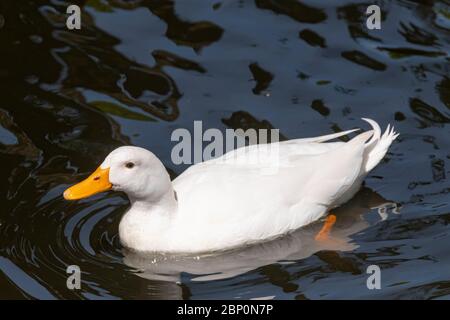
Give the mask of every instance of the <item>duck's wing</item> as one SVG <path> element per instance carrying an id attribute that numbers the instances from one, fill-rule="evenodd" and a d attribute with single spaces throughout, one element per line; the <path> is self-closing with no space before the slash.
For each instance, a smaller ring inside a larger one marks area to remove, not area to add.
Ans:
<path id="1" fill-rule="evenodd" d="M 324 142 L 338 138 L 359 130 L 360 129 L 352 129 L 347 131 L 316 137 L 296 139 L 281 142 L 277 142 L 265 144 L 259 144 L 241 147 L 237 149 L 229 151 L 222 156 L 204 162 L 206 163 L 213 164 L 243 165 L 247 164 L 264 166 L 273 164 L 273 162 L 281 162 L 292 156 L 311 155 L 320 154 L 331 150 L 345 142 L 322 143 Z"/>
<path id="2" fill-rule="evenodd" d="M 218 190 L 227 190 L 221 194 L 217 195 L 218 198 L 228 198 L 227 202 L 239 199 L 248 193 L 247 197 L 255 190 L 260 191 L 268 196 L 277 197 L 277 189 L 288 202 L 293 203 L 299 202 L 300 200 L 327 206 L 347 190 L 359 176 L 364 158 L 365 143 L 373 134 L 372 129 L 357 136 L 348 142 L 336 144 L 333 149 L 317 154 L 307 154 L 303 153 L 287 152 L 282 159 L 277 162 L 264 161 L 259 163 L 233 161 L 207 161 L 190 167 L 173 181 L 175 189 L 179 189 L 180 193 L 189 193 L 192 200 L 194 196 L 194 191 L 203 190 L 202 197 L 206 194 L 210 194 L 209 200 L 215 198 Z M 256 194 L 256 200 L 261 196 Z"/>
<path id="3" fill-rule="evenodd" d="M 323 216 L 332 204 L 350 188 L 358 177 L 362 166 L 365 143 L 374 132 L 370 131 L 359 135 L 348 142 L 340 144 L 330 151 L 315 155 L 295 155 L 288 157 L 287 161 L 279 164 L 275 171 L 264 171 L 264 166 L 253 166 L 246 164 L 223 165 L 215 162 L 207 162 L 193 166 L 174 180 L 174 187 L 178 195 L 180 212 L 179 223 L 186 228 L 192 228 L 192 242 L 203 241 L 194 231 L 199 229 L 206 230 L 202 235 L 208 234 L 208 240 L 212 243 L 221 239 L 229 245 L 234 245 L 241 237 L 250 242 L 272 237 L 303 226 Z"/>

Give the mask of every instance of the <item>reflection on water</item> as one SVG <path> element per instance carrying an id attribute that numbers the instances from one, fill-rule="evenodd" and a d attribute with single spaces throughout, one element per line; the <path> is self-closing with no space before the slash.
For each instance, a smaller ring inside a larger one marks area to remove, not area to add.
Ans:
<path id="1" fill-rule="evenodd" d="M 445 1 L 427 2 L 397 1 L 380 3 L 382 14 L 381 30 L 365 29 L 366 2 L 323 2 L 260 0 L 237 1 L 97 0 L 82 1 L 82 29 L 76 32 L 65 29 L 65 2 L 37 0 L 0 2 L 0 84 L 3 92 L 0 102 L 0 240 L 0 298 L 247 298 L 270 297 L 281 299 L 349 298 L 448 298 L 450 293 L 450 256 L 446 244 L 449 240 L 450 80 L 450 7 Z M 384 161 L 366 180 L 366 187 L 351 202 L 339 209 L 329 243 L 313 241 L 322 221 L 280 239 L 230 252 L 200 257 L 140 256 L 122 250 L 117 233 L 118 224 L 129 203 L 124 195 L 116 193 L 103 194 L 77 203 L 66 203 L 60 195 L 67 186 L 87 175 L 115 146 L 133 144 L 149 148 L 162 159 L 173 178 L 186 168 L 170 163 L 170 133 L 178 127 L 191 128 L 193 120 L 203 120 L 203 128 L 280 129 L 282 139 L 314 136 L 362 125 L 360 117 L 374 118 L 381 124 L 393 123 L 401 135 Z M 367 265 L 376 264 L 382 268 L 382 290 L 370 291 L 365 287 Z M 78 264 L 82 271 L 82 291 L 66 289 L 67 265 Z"/>

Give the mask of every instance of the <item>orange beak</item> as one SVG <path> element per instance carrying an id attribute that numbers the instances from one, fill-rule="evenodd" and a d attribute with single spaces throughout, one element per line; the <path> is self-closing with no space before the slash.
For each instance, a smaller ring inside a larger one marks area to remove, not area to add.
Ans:
<path id="1" fill-rule="evenodd" d="M 65 190 L 63 195 L 66 200 L 76 200 L 88 197 L 98 193 L 106 191 L 111 189 L 112 185 L 109 180 L 109 168 L 103 169 L 99 166 L 89 177 L 82 181 Z"/>

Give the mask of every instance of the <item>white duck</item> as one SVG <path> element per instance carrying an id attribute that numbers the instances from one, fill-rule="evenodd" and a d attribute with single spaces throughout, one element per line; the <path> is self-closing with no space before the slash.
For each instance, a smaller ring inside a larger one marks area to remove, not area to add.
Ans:
<path id="1" fill-rule="evenodd" d="M 324 136 L 280 142 L 277 146 L 278 158 L 276 170 L 263 170 L 272 167 L 273 156 L 268 156 L 267 149 L 255 145 L 234 150 L 219 158 L 193 165 L 172 182 L 161 161 L 151 152 L 142 148 L 131 146 L 120 147 L 111 152 L 97 170 L 85 180 L 67 189 L 64 193 L 64 198 L 70 200 L 81 199 L 109 189 L 124 191 L 130 199 L 131 206 L 120 222 L 119 233 L 122 244 L 127 248 L 137 251 L 180 252 L 186 253 L 216 251 L 227 249 L 274 238 L 304 226 L 326 215 L 329 210 L 346 202 L 358 191 L 364 178 L 383 158 L 392 142 L 398 135 L 389 126 L 383 135 L 377 123 L 369 119 L 363 119 L 371 124 L 374 129 L 360 134 L 348 142 L 325 142 L 357 130 L 351 130 Z M 247 156 L 258 152 L 258 164 L 242 161 L 244 152 Z"/>

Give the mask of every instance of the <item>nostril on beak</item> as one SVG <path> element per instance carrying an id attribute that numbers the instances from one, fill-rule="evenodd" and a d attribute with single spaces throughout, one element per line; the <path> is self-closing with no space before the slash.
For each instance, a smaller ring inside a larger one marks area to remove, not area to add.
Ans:
<path id="1" fill-rule="evenodd" d="M 100 180 L 100 176 L 96 176 L 96 178 L 95 176 L 93 180 L 96 181 Z"/>

